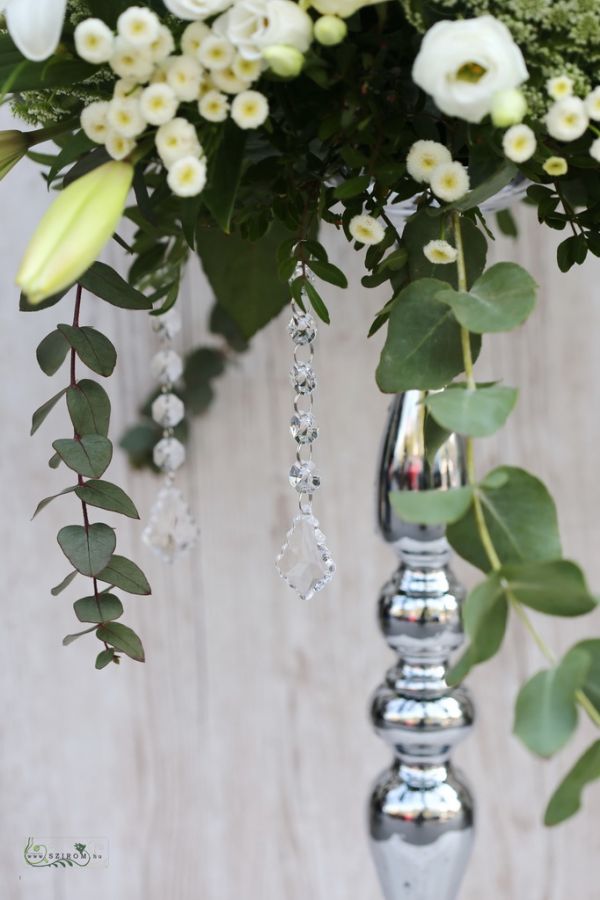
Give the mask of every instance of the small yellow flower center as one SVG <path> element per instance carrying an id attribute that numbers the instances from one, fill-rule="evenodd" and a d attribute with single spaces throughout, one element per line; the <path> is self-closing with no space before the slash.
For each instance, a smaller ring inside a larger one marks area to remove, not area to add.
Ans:
<path id="1" fill-rule="evenodd" d="M 475 62 L 471 61 L 462 65 L 457 71 L 455 76 L 456 80 L 474 84 L 479 82 L 486 73 L 488 71 L 482 66 Z"/>

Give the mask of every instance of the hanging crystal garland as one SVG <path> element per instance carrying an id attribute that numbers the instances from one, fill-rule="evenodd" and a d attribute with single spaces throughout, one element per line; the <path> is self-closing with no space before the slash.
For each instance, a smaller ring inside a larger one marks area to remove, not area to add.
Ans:
<path id="1" fill-rule="evenodd" d="M 184 445 L 174 436 L 174 428 L 184 419 L 185 409 L 183 402 L 172 390 L 183 373 L 183 362 L 180 355 L 172 348 L 173 340 L 181 330 L 181 321 L 178 313 L 174 309 L 152 320 L 153 331 L 158 335 L 161 346 L 151 362 L 151 371 L 161 388 L 161 392 L 152 404 L 152 419 L 163 428 L 163 436 L 154 447 L 153 458 L 155 465 L 166 477 L 153 506 L 148 523 L 141 538 L 162 560 L 170 563 L 193 546 L 198 536 L 197 526 L 181 490 L 174 485 L 175 473 L 184 463 L 186 454 Z"/>
<path id="2" fill-rule="evenodd" d="M 307 295 L 303 290 L 302 297 L 303 309 L 293 300 L 291 305 L 292 317 L 288 326 L 288 331 L 294 344 L 294 363 L 290 373 L 291 382 L 295 393 L 293 405 L 294 411 L 290 424 L 291 433 L 296 443 L 296 460 L 290 469 L 289 478 L 290 485 L 299 493 L 299 514 L 294 518 L 276 562 L 278 572 L 287 584 L 303 599 L 310 599 L 331 581 L 335 572 L 335 564 L 326 545 L 326 539 L 312 510 L 313 495 L 320 487 L 321 479 L 313 461 L 313 444 L 320 433 L 313 413 L 315 388 L 317 383 L 313 366 L 315 340 L 317 333 L 315 321 L 309 311 L 310 307 Z M 300 263 L 291 280 L 305 274 Z"/>

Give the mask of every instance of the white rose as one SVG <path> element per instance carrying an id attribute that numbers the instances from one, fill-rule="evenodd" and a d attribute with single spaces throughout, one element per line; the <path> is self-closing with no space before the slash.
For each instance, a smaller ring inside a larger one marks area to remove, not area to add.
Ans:
<path id="1" fill-rule="evenodd" d="M 312 19 L 294 0 L 239 0 L 232 8 L 214 23 L 213 29 L 217 34 L 222 34 L 237 47 L 241 55 L 247 59 L 259 59 L 264 48 L 274 45 L 284 45 L 292 47 L 305 54 L 312 41 Z"/>
<path id="2" fill-rule="evenodd" d="M 528 73 L 523 56 L 507 27 L 492 16 L 487 15 L 472 19 L 438 22 L 426 33 L 413 67 L 412 77 L 415 83 L 432 96 L 439 109 L 443 112 L 470 122 L 479 122 L 490 112 L 493 98 L 497 92 L 516 87 L 528 79 Z"/>
<path id="3" fill-rule="evenodd" d="M 354 14 L 357 10 L 369 5 L 375 5 L 383 0 L 316 0 L 312 4 L 315 9 L 322 15 L 334 15 L 343 18 L 348 18 Z"/>
<path id="4" fill-rule="evenodd" d="M 231 5 L 231 0 L 163 0 L 165 5 L 171 13 L 183 20 L 202 20 L 221 12 Z"/>

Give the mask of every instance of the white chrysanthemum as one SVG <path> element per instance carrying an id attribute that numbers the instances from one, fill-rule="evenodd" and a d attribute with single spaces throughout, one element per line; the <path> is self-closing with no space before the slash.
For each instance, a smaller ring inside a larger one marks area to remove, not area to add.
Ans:
<path id="1" fill-rule="evenodd" d="M 211 33 L 210 28 L 204 22 L 196 21 L 189 24 L 184 31 L 181 38 L 181 49 L 183 54 L 197 58 L 202 43 Z"/>
<path id="2" fill-rule="evenodd" d="M 137 97 L 115 97 L 109 104 L 107 115 L 108 123 L 112 130 L 121 135 L 128 138 L 135 138 L 145 130 L 146 125 L 146 121 L 141 111 L 140 103 Z"/>
<path id="3" fill-rule="evenodd" d="M 167 84 L 153 84 L 144 89 L 140 98 L 140 109 L 144 118 L 149 124 L 157 126 L 163 125 L 172 120 L 175 116 L 179 105 L 179 101 L 173 89 Z"/>
<path id="4" fill-rule="evenodd" d="M 159 28 L 158 34 L 154 41 L 149 45 L 149 50 L 153 62 L 158 63 L 168 58 L 175 50 L 175 41 L 173 35 L 168 27 L 161 24 Z"/>
<path id="5" fill-rule="evenodd" d="M 228 94 L 239 94 L 248 89 L 248 82 L 237 77 L 231 68 L 228 67 L 227 69 L 210 72 L 210 82 L 212 86 Z"/>
<path id="6" fill-rule="evenodd" d="M 225 94 L 213 89 L 207 91 L 199 102 L 198 107 L 201 116 L 208 121 L 214 123 L 223 121 L 227 118 L 229 109 L 229 101 Z"/>
<path id="7" fill-rule="evenodd" d="M 431 263 L 440 265 L 454 263 L 456 262 L 458 255 L 457 249 L 444 240 L 431 240 L 424 246 L 423 251 L 425 256 Z"/>
<path id="8" fill-rule="evenodd" d="M 122 38 L 118 37 L 115 42 L 115 51 L 109 61 L 111 68 L 120 78 L 133 79 L 141 83 L 147 82 L 152 74 L 154 66 L 149 50 L 136 48 L 124 42 Z"/>
<path id="9" fill-rule="evenodd" d="M 349 230 L 352 237 L 357 241 L 363 244 L 370 245 L 374 245 L 380 243 L 383 239 L 385 235 L 385 230 L 377 219 L 367 214 L 362 214 L 353 217 L 349 224 Z"/>
<path id="10" fill-rule="evenodd" d="M 231 66 L 232 73 L 239 79 L 248 83 L 252 83 L 260 77 L 263 67 L 261 60 L 254 60 L 246 59 L 238 53 L 235 57 Z"/>
<path id="11" fill-rule="evenodd" d="M 593 142 L 590 148 L 590 154 L 595 161 L 600 162 L 600 138 L 596 138 Z"/>
<path id="12" fill-rule="evenodd" d="M 88 138 L 96 143 L 105 144 L 109 129 L 107 116 L 109 103 L 105 101 L 95 101 L 82 110 L 81 117 L 81 127 Z"/>
<path id="13" fill-rule="evenodd" d="M 571 96 L 555 102 L 551 107 L 546 116 L 545 121 L 549 134 L 555 139 L 567 142 L 574 141 L 583 135 L 587 129 L 589 121 L 584 102 L 579 97 Z"/>
<path id="14" fill-rule="evenodd" d="M 79 56 L 86 61 L 93 64 L 101 64 L 109 61 L 114 51 L 115 39 L 112 31 L 104 22 L 96 18 L 88 18 L 77 25 L 74 32 L 75 47 Z"/>
<path id="15" fill-rule="evenodd" d="M 586 97 L 584 101 L 586 111 L 590 119 L 594 121 L 600 121 L 600 86 L 593 89 Z"/>
<path id="16" fill-rule="evenodd" d="M 269 113 L 269 107 L 267 99 L 264 95 L 257 91 L 247 90 L 237 95 L 232 103 L 231 110 L 231 117 L 238 126 L 243 129 L 253 129 L 262 125 L 268 117 Z"/>
<path id="17" fill-rule="evenodd" d="M 197 60 L 187 56 L 177 56 L 171 58 L 167 69 L 166 78 L 167 83 L 173 90 L 178 98 L 183 101 L 189 102 L 198 99 L 200 86 L 203 79 L 203 70 Z"/>
<path id="18" fill-rule="evenodd" d="M 115 82 L 113 90 L 113 97 L 131 97 L 139 95 L 142 89 L 135 79 L 121 78 Z"/>
<path id="19" fill-rule="evenodd" d="M 417 140 L 411 147 L 407 156 L 406 165 L 408 173 L 415 181 L 429 183 L 432 172 L 441 164 L 452 160 L 451 154 L 447 147 L 438 142 L 430 140 Z"/>
<path id="20" fill-rule="evenodd" d="M 203 151 L 198 139 L 194 126 L 185 119 L 178 117 L 159 127 L 155 139 L 157 150 L 161 159 L 166 167 L 170 168 L 175 162 L 188 156 L 194 156 L 199 157 L 203 155 Z"/>
<path id="21" fill-rule="evenodd" d="M 210 34 L 202 43 L 198 52 L 198 58 L 201 64 L 206 68 L 212 71 L 224 70 L 232 65 L 235 55 L 235 46 L 225 38 Z"/>
<path id="22" fill-rule="evenodd" d="M 136 141 L 109 129 L 106 141 L 106 150 L 112 158 L 119 161 L 125 159 L 133 150 L 136 146 Z"/>
<path id="23" fill-rule="evenodd" d="M 447 162 L 436 167 L 431 175 L 430 181 L 430 185 L 433 192 L 438 198 L 448 202 L 453 202 L 461 198 L 468 192 L 470 185 L 468 173 L 465 167 L 460 162 Z"/>
<path id="24" fill-rule="evenodd" d="M 563 157 L 551 156 L 544 162 L 543 167 L 544 171 L 549 175 L 555 177 L 562 176 L 568 172 L 568 161 Z"/>
<path id="25" fill-rule="evenodd" d="M 160 21 L 156 13 L 146 7 L 131 6 L 120 15 L 117 22 L 117 30 L 119 35 L 132 46 L 142 48 L 148 48 L 157 38 L 159 34 Z"/>
<path id="26" fill-rule="evenodd" d="M 194 156 L 187 156 L 175 162 L 169 171 L 167 178 L 168 183 L 173 193 L 180 197 L 191 197 L 196 196 L 201 193 L 206 183 L 207 167 L 204 159 L 199 159 Z"/>
<path id="27" fill-rule="evenodd" d="M 554 100 L 559 100 L 572 95 L 574 84 L 573 79 L 566 75 L 562 75 L 556 77 L 550 78 L 546 83 L 547 94 Z"/>
<path id="28" fill-rule="evenodd" d="M 537 143 L 535 135 L 532 129 L 528 126 L 524 124 L 519 124 L 513 126 L 506 131 L 503 137 L 503 149 L 507 158 L 516 163 L 522 163 L 530 159 L 536 151 Z"/>

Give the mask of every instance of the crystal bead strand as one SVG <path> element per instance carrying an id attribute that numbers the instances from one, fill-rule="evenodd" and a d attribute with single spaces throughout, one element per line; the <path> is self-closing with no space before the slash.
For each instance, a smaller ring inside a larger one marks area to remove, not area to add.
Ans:
<path id="1" fill-rule="evenodd" d="M 305 310 L 292 300 L 292 316 L 288 326 L 288 332 L 294 344 L 294 362 L 290 374 L 291 383 L 294 390 L 293 413 L 290 423 L 291 434 L 296 443 L 296 460 L 289 471 L 289 482 L 299 495 L 299 514 L 295 516 L 276 562 L 278 571 L 282 578 L 303 599 L 310 599 L 333 579 L 335 564 L 326 545 L 326 539 L 312 510 L 313 495 L 320 487 L 321 479 L 313 461 L 313 445 L 319 433 L 313 411 L 314 405 L 314 393 L 317 383 L 313 367 L 314 353 L 314 343 L 317 333 L 315 321 L 309 310 L 308 296 L 303 291 L 302 298 Z M 304 273 L 299 265 L 291 280 Z"/>
<path id="2" fill-rule="evenodd" d="M 153 458 L 155 465 L 165 476 L 164 484 L 158 494 L 141 539 L 163 560 L 171 563 L 195 543 L 199 530 L 182 493 L 174 484 L 176 471 L 183 465 L 186 456 L 185 447 L 174 435 L 174 428 L 184 419 L 185 409 L 183 402 L 173 391 L 175 384 L 183 374 L 183 362 L 180 355 L 172 349 L 172 341 L 181 330 L 181 321 L 178 313 L 172 310 L 152 320 L 153 331 L 158 335 L 161 346 L 151 362 L 151 370 L 162 391 L 153 402 L 151 411 L 153 420 L 163 428 L 163 436 L 154 447 Z"/>

